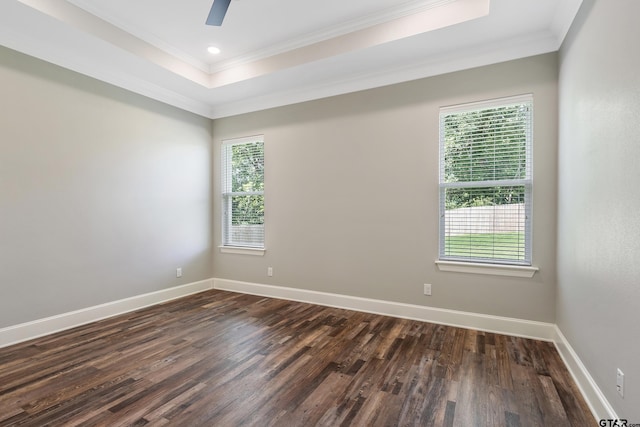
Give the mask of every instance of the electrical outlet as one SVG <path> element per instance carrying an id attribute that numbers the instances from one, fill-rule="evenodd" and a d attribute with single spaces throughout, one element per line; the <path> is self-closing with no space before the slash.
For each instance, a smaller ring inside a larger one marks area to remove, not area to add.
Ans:
<path id="1" fill-rule="evenodd" d="M 624 397 L 624 374 L 618 367 L 617 371 L 616 386 L 618 392 L 621 397 Z"/>
<path id="2" fill-rule="evenodd" d="M 270 277 L 274 276 L 273 275 L 273 269 L 272 267 L 268 267 L 267 271 L 267 275 Z"/>
<path id="3" fill-rule="evenodd" d="M 431 284 L 424 284 L 424 295 L 431 296 L 432 292 L 431 288 Z"/>
<path id="4" fill-rule="evenodd" d="M 176 277 L 178 278 L 182 277 L 182 268 L 180 267 L 176 269 Z"/>

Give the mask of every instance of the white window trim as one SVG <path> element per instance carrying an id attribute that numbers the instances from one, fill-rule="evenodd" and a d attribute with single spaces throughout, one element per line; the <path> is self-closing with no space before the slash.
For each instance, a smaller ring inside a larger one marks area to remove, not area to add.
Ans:
<path id="1" fill-rule="evenodd" d="M 263 256 L 266 250 L 264 240 L 263 243 L 263 247 L 258 247 L 226 245 L 223 242 L 219 247 L 221 253 L 258 256 Z M 252 136 L 223 140 L 222 142 L 222 146 L 227 145 L 235 145 L 261 141 L 264 145 L 264 135 L 256 135 Z M 225 193 L 225 189 L 223 187 L 222 192 L 223 207 L 222 210 L 222 232 L 224 235 L 225 222 L 226 220 L 224 203 L 225 195 L 233 195 L 237 193 Z M 222 170 L 227 166 L 224 163 L 224 156 L 222 159 Z M 264 195 L 264 191 L 259 192 L 252 192 L 250 193 Z"/>
<path id="2" fill-rule="evenodd" d="M 219 248 L 221 253 L 235 254 L 246 255 L 260 256 L 264 256 L 266 249 L 264 248 L 236 247 L 238 246 L 228 246 L 220 245 Z"/>
<path id="3" fill-rule="evenodd" d="M 515 265 L 507 264 L 497 264 L 465 262 L 460 262 L 444 260 L 436 260 L 435 263 L 440 271 L 451 272 L 491 275 L 515 277 L 528 278 L 532 278 L 539 268 L 534 266 Z"/>
<path id="4" fill-rule="evenodd" d="M 533 277 L 538 268 L 532 265 L 532 242 L 533 238 L 532 229 L 533 220 L 532 216 L 533 194 L 533 149 L 531 145 L 527 151 L 529 165 L 527 177 L 523 180 L 518 180 L 518 185 L 524 185 L 529 201 L 525 215 L 530 219 L 525 223 L 527 239 L 525 252 L 529 257 L 524 263 L 515 261 L 483 262 L 474 262 L 474 260 L 459 260 L 454 257 L 443 257 L 441 252 L 444 245 L 444 232 L 445 224 L 442 220 L 444 213 L 444 194 L 445 188 L 466 187 L 495 184 L 491 182 L 475 182 L 459 184 L 449 183 L 443 183 L 443 167 L 439 165 L 439 223 L 439 258 L 436 263 L 440 271 L 450 271 L 467 273 L 484 274 L 519 277 Z M 498 107 L 523 103 L 533 103 L 533 94 L 523 94 L 513 96 L 442 107 L 440 109 L 440 118 L 443 114 L 452 113 L 459 113 L 478 110 L 476 109 Z M 442 155 L 443 145 L 441 124 L 439 124 L 439 144 L 440 148 L 439 163 L 442 162 Z M 533 144 L 533 125 L 534 113 L 532 109 L 531 114 L 531 144 Z M 502 181 L 497 184 L 513 184 L 509 181 Z"/>

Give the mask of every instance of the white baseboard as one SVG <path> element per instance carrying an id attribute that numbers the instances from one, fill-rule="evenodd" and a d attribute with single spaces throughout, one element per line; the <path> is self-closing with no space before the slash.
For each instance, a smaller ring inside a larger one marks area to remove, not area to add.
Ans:
<path id="1" fill-rule="evenodd" d="M 0 348 L 64 330 L 106 318 L 132 311 L 210 289 L 213 287 L 213 279 L 209 279 L 187 284 L 107 303 L 62 314 L 0 329 Z"/>
<path id="2" fill-rule="evenodd" d="M 217 289 L 283 299 L 371 313 L 448 325 L 547 341 L 553 341 L 555 330 L 554 324 L 445 309 L 372 299 L 293 288 L 244 282 L 214 278 L 214 288 Z"/>
<path id="3" fill-rule="evenodd" d="M 596 419 L 617 419 L 619 418 L 614 410 L 576 353 L 560 330 L 556 324 L 554 342 L 556 347 L 560 355 L 590 408 L 593 414 Z"/>

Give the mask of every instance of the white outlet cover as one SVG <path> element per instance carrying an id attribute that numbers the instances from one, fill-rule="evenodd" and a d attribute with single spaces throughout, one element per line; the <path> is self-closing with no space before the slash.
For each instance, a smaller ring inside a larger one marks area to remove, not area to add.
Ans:
<path id="1" fill-rule="evenodd" d="M 616 388 L 621 397 L 624 397 L 624 373 L 619 369 L 617 369 Z"/>

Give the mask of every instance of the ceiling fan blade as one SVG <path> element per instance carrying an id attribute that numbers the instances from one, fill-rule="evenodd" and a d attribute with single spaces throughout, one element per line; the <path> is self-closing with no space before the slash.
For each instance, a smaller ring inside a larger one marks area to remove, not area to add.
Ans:
<path id="1" fill-rule="evenodd" d="M 206 21 L 207 25 L 217 26 L 221 26 L 231 0 L 214 0 L 210 12 Z"/>

